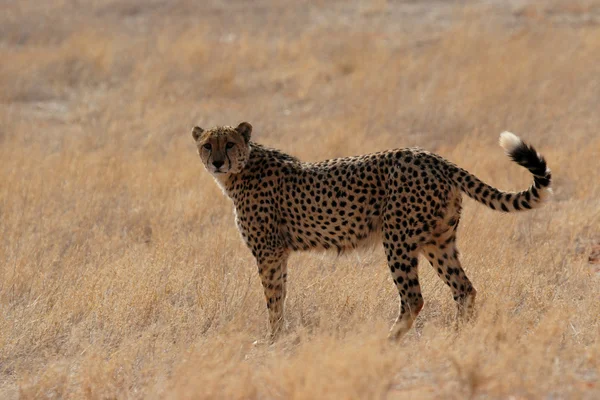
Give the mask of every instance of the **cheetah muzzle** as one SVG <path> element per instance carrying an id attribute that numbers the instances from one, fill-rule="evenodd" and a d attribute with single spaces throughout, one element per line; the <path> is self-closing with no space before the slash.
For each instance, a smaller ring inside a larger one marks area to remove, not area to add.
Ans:
<path id="1" fill-rule="evenodd" d="M 357 248 L 368 241 L 376 240 L 383 243 L 392 277 L 400 296 L 400 311 L 389 337 L 399 338 L 409 330 L 423 305 L 418 276 L 418 254 L 423 254 L 450 288 L 461 319 L 472 314 L 476 291 L 461 266 L 456 245 L 456 231 L 460 220 L 462 193 L 495 210 L 506 212 L 522 211 L 539 207 L 551 192 L 551 174 L 543 157 L 513 133 L 505 132 L 500 135 L 500 144 L 512 160 L 530 171 L 533 176 L 533 184 L 526 190 L 517 193 L 503 192 L 481 181 L 474 175 L 437 155 L 418 148 L 395 149 L 361 156 L 340 158 L 314 163 L 307 163 L 276 149 L 272 149 L 250 141 L 252 126 L 245 121 L 236 127 L 223 126 L 205 130 L 195 126 L 192 132 L 202 162 L 234 204 L 239 232 L 256 259 L 268 309 L 271 338 L 282 332 L 286 291 L 288 257 L 292 251 L 315 249 L 335 249 L 339 252 Z"/>

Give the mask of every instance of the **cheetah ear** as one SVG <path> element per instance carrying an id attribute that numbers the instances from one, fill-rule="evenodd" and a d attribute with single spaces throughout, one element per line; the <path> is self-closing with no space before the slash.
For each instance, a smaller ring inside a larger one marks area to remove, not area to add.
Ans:
<path id="1" fill-rule="evenodd" d="M 250 140 L 252 129 L 252 127 L 250 123 L 246 122 L 241 122 L 235 129 L 237 132 L 241 134 L 244 139 L 247 144 Z"/>
<path id="2" fill-rule="evenodd" d="M 192 131 L 192 135 L 194 139 L 195 140 L 197 141 L 198 139 L 204 131 L 203 129 L 197 126 L 195 126 Z"/>

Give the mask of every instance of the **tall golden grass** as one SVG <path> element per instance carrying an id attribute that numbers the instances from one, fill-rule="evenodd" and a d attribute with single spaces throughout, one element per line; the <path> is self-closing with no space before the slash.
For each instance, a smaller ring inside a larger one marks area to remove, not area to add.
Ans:
<path id="1" fill-rule="evenodd" d="M 265 0 L 253 7 L 243 3 L 147 2 L 100 0 L 84 6 L 69 2 L 12 2 L 2 6 L 0 56 L 0 398 L 590 398 L 600 397 L 600 278 L 587 261 L 592 247 L 600 240 L 600 32 L 597 1 L 532 2 L 520 8 L 475 5 L 465 10 L 456 3 L 404 4 L 378 1 L 342 6 L 331 3 L 281 5 Z M 241 242 L 233 221 L 231 205 L 200 165 L 189 130 L 193 126 L 234 125 L 244 120 L 255 125 L 254 140 L 283 149 L 307 161 L 415 145 L 433 150 L 506 191 L 525 188 L 531 179 L 527 172 L 508 161 L 496 143 L 498 134 L 508 128 L 537 146 L 553 169 L 555 196 L 542 210 L 506 216 L 467 200 L 458 236 L 464 267 L 478 290 L 477 319 L 454 331 L 454 307 L 449 291 L 423 259 L 420 268 L 426 305 L 413 330 L 398 344 L 385 340 L 399 303 L 381 250 L 338 257 L 331 254 L 300 253 L 291 258 L 286 336 L 272 346 L 261 340 L 267 335 L 266 307 L 252 256 Z"/>

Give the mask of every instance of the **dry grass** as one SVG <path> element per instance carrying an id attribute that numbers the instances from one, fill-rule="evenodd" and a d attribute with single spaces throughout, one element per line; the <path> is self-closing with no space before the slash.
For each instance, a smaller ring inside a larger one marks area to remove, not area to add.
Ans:
<path id="1" fill-rule="evenodd" d="M 87 5 L 59 0 L 52 2 L 8 2 L 0 19 L 0 266 L 0 398 L 16 398 L 598 398 L 600 371 L 600 279 L 587 262 L 591 249 L 600 239 L 600 134 L 600 34 L 598 1 L 559 1 L 509 8 L 503 5 L 459 7 L 457 2 L 328 2 L 281 4 L 268 0 L 252 3 L 125 1 L 98 0 Z M 480 292 L 476 321 L 454 332 L 454 306 L 449 292 L 423 259 L 420 267 L 426 304 L 414 330 L 399 344 L 384 340 L 397 311 L 398 301 L 381 251 L 337 257 L 327 254 L 298 254 L 291 259 L 287 335 L 272 347 L 256 341 L 267 334 L 265 306 L 252 257 L 242 244 L 233 223 L 231 206 L 200 165 L 189 132 L 192 125 L 236 124 L 244 119 L 255 125 L 254 139 L 310 160 L 416 145 L 436 151 L 500 188 L 518 190 L 530 183 L 527 173 L 508 161 L 496 143 L 499 132 L 509 128 L 534 143 L 547 158 L 555 176 L 555 198 L 543 209 L 525 214 L 501 215 L 467 200 L 459 236 L 465 269 Z"/>

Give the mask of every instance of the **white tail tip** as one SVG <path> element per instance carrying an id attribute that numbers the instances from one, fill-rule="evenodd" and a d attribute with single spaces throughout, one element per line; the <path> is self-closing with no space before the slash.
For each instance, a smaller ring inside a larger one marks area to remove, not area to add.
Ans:
<path id="1" fill-rule="evenodd" d="M 510 154 L 518 147 L 523 143 L 521 139 L 516 135 L 507 131 L 503 131 L 500 136 L 499 141 L 500 146 L 506 151 L 506 153 Z"/>

